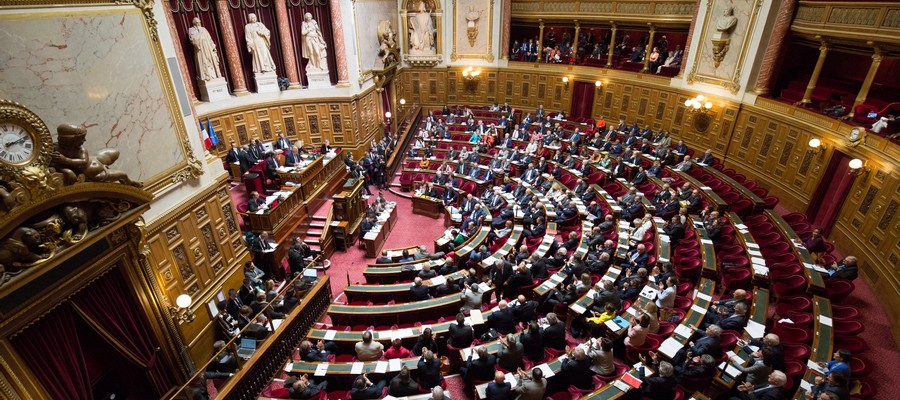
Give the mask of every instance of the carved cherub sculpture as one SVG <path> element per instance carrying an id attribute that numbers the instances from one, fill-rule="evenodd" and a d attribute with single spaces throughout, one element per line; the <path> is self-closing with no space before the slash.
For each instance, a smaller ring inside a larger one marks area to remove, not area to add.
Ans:
<path id="1" fill-rule="evenodd" d="M 100 150 L 95 157 L 91 158 L 84 146 L 86 135 L 86 129 L 82 126 L 63 124 L 58 127 L 58 142 L 56 146 L 56 154 L 51 165 L 58 171 L 62 173 L 67 184 L 71 184 L 82 181 L 97 182 L 106 182 L 110 183 L 117 182 L 139 187 L 143 187 L 143 183 L 131 180 L 124 171 L 108 168 L 119 158 L 119 151 L 111 148 Z"/>
<path id="2" fill-rule="evenodd" d="M 0 274 L 4 274 L 9 272 L 18 270 L 22 265 L 31 264 L 49 257 L 49 254 L 42 245 L 40 232 L 30 227 L 21 227 L 16 230 L 8 237 L 0 243 Z"/>

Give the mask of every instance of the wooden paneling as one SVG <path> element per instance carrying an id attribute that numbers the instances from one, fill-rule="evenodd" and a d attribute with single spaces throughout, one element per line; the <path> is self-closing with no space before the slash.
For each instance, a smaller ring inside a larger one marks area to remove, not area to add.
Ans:
<path id="1" fill-rule="evenodd" d="M 253 107 L 237 109 L 206 116 L 200 116 L 201 120 L 209 117 L 220 140 L 220 145 L 214 150 L 217 155 L 224 156 L 232 142 L 240 145 L 247 144 L 256 139 L 266 142 L 273 141 L 279 133 L 284 135 L 293 141 L 302 140 L 307 147 L 321 145 L 326 139 L 333 145 L 351 150 L 358 156 L 357 151 L 365 146 L 380 132 L 381 110 L 379 94 L 375 90 L 370 90 L 359 97 L 349 98 L 345 100 L 311 100 L 286 104 L 278 103 L 254 105 Z"/>
<path id="2" fill-rule="evenodd" d="M 222 181 L 199 194 L 150 227 L 147 243 L 150 248 L 149 260 L 161 289 L 171 305 L 180 294 L 188 294 L 193 298 L 196 318 L 193 322 L 178 326 L 182 337 L 195 361 L 202 363 L 212 355 L 212 343 L 216 338 L 218 326 L 210 316 L 206 306 L 208 301 L 215 298 L 220 289 L 226 292 L 230 288 L 238 288 L 241 284 L 243 262 L 250 258 L 243 243 L 226 182 Z"/>

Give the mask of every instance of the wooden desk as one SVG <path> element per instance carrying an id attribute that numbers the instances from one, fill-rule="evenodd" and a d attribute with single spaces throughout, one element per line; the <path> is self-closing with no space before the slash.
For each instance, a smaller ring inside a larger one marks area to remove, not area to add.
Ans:
<path id="1" fill-rule="evenodd" d="M 675 170 L 674 168 L 669 167 L 665 168 L 671 173 L 690 183 L 703 194 L 704 197 L 721 212 L 727 211 L 729 207 L 728 203 L 723 200 L 714 190 L 687 173 Z"/>
<path id="2" fill-rule="evenodd" d="M 411 281 L 426 264 L 432 269 L 437 270 L 445 264 L 444 258 L 435 260 L 422 260 L 407 264 L 386 266 L 374 265 L 367 266 L 363 271 L 363 276 L 368 284 L 376 284 L 393 283 L 397 281 Z"/>
<path id="3" fill-rule="evenodd" d="M 361 306 L 332 304 L 327 311 L 335 324 L 351 325 L 355 324 L 386 325 L 412 323 L 424 320 L 441 317 L 455 316 L 462 304 L 459 293 L 422 301 L 376 306 L 365 305 Z"/>
<path id="4" fill-rule="evenodd" d="M 372 258 L 378 257 L 385 242 L 397 220 L 396 203 L 388 203 L 385 210 L 377 217 L 379 225 L 368 232 L 364 235 L 363 240 L 366 251 L 366 256 Z"/>
<path id="5" fill-rule="evenodd" d="M 711 174 L 721 181 L 727 184 L 736 190 L 753 203 L 753 211 L 759 210 L 765 207 L 765 201 L 752 191 L 729 176 L 711 166 L 697 166 L 704 171 Z"/>
<path id="6" fill-rule="evenodd" d="M 386 284 L 357 284 L 349 285 L 345 288 L 344 292 L 347 297 L 348 301 L 363 301 L 384 302 L 392 300 L 399 302 L 403 302 L 412 301 L 410 289 L 413 283 L 408 283 Z M 431 279 L 423 280 L 423 285 L 430 288 L 434 288 L 444 283 L 448 280 L 460 279 L 464 274 L 458 271 L 451 274 L 439 276 Z"/>
<path id="7" fill-rule="evenodd" d="M 754 290 L 753 301 L 749 315 L 749 321 L 760 325 L 764 328 L 767 322 L 768 310 L 768 305 L 770 298 L 770 292 L 766 289 L 758 288 Z M 736 377 L 730 375 L 720 370 L 716 373 L 715 379 L 715 383 L 721 386 L 729 389 L 733 387 Z M 733 350 L 737 356 L 744 360 L 749 359 L 749 354 L 743 350 L 742 346 L 736 345 Z M 759 338 L 750 336 L 746 328 L 743 334 L 744 339 L 761 339 Z"/>
<path id="8" fill-rule="evenodd" d="M 768 286 L 769 280 L 767 262 L 760 251 L 760 247 L 756 242 L 749 230 L 743 223 L 742 219 L 735 212 L 730 212 L 725 215 L 731 222 L 735 229 L 735 236 L 744 249 L 747 256 L 751 261 L 751 265 L 753 272 L 753 284 L 760 285 Z"/>
<path id="9" fill-rule="evenodd" d="M 815 318 L 813 330 L 816 334 L 813 341 L 811 354 L 809 361 L 817 363 L 831 361 L 833 353 L 833 342 L 834 338 L 833 319 L 826 323 L 822 322 L 822 317 L 832 318 L 831 302 L 826 298 L 815 295 L 813 301 Z M 814 378 L 819 374 L 808 368 L 802 379 L 812 385 L 815 385 Z M 798 384 L 799 389 L 793 398 L 795 400 L 804 400 L 806 391 Z"/>
<path id="10" fill-rule="evenodd" d="M 802 245 L 802 241 L 799 237 L 786 221 L 779 215 L 772 210 L 766 210 L 765 213 L 768 217 L 792 246 L 793 251 L 800 261 L 804 266 L 803 270 L 808 282 L 808 291 L 812 293 L 822 295 L 826 293 L 825 283 L 821 273 L 809 267 L 815 264 L 807 249 Z"/>
<path id="11" fill-rule="evenodd" d="M 689 222 L 693 222 L 694 229 L 700 242 L 700 246 L 702 259 L 702 272 L 703 276 L 716 278 L 718 274 L 715 249 L 712 241 L 710 240 L 706 230 L 701 221 L 691 219 Z"/>
<path id="12" fill-rule="evenodd" d="M 443 212 L 443 204 L 441 200 L 436 198 L 419 195 L 412 195 L 412 209 L 413 214 L 424 215 L 433 218 L 439 218 Z"/>

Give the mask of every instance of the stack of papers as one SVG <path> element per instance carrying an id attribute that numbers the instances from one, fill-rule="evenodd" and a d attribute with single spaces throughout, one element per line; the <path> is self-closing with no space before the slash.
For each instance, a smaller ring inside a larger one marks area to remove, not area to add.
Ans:
<path id="1" fill-rule="evenodd" d="M 314 373 L 314 376 L 325 376 L 327 372 L 328 368 L 328 363 L 327 362 L 318 364 Z"/>
<path id="2" fill-rule="evenodd" d="M 543 377 L 545 378 L 549 378 L 555 376 L 555 373 L 552 368 L 551 369 L 547 363 L 544 363 L 534 367 L 540 369 L 543 373 Z"/>
<path id="3" fill-rule="evenodd" d="M 578 314 L 581 314 L 585 312 L 586 310 L 587 309 L 579 304 L 575 303 L 570 306 L 570 308 Z"/>
<path id="4" fill-rule="evenodd" d="M 689 327 L 686 325 L 680 324 L 675 328 L 674 333 L 684 338 L 688 338 L 693 334 L 693 330 Z"/>
<path id="5" fill-rule="evenodd" d="M 659 346 L 659 351 L 664 354 L 671 359 L 675 356 L 678 351 L 683 347 L 682 343 L 673 337 L 669 337 Z"/>
<path id="6" fill-rule="evenodd" d="M 748 320 L 745 330 L 750 337 L 756 339 L 762 338 L 765 334 L 765 325 L 764 325 L 752 320 Z"/>
<path id="7" fill-rule="evenodd" d="M 695 304 L 691 306 L 691 310 L 695 312 L 702 314 L 700 315 L 705 315 L 707 311 L 708 310 Z"/>

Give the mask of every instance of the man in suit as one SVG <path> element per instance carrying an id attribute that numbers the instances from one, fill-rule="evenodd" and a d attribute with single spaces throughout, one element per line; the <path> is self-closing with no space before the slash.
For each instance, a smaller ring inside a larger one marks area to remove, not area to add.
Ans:
<path id="1" fill-rule="evenodd" d="M 420 385 L 424 388 L 432 388 L 440 385 L 443 378 L 440 371 L 441 362 L 436 358 L 434 353 L 432 350 L 422 349 L 422 355 L 417 365 L 418 379 Z"/>
<path id="2" fill-rule="evenodd" d="M 688 345 L 679 350 L 673 358 L 673 365 L 682 365 L 687 358 L 709 354 L 715 358 L 719 357 L 721 353 L 720 344 L 721 340 L 720 338 L 722 330 L 718 325 L 711 325 L 704 330 L 693 328 L 694 332 L 700 334 L 699 338 L 693 341 L 689 341 Z"/>
<path id="3" fill-rule="evenodd" d="M 239 150 L 238 159 L 242 173 L 245 173 L 251 168 L 257 164 L 258 160 L 250 151 L 250 146 L 246 145 L 241 149 Z"/>
<path id="4" fill-rule="evenodd" d="M 615 288 L 613 282 L 609 280 L 602 280 L 602 289 L 594 295 L 594 304 L 598 310 L 603 310 L 603 309 L 607 303 L 612 303 L 615 307 L 617 309 L 621 308 L 622 302 L 618 292 Z"/>
<path id="5" fill-rule="evenodd" d="M 543 330 L 542 337 L 544 346 L 561 352 L 565 350 L 566 345 L 565 326 L 565 322 L 560 322 L 558 316 L 553 312 L 551 312 L 546 315 L 548 326 Z"/>
<path id="6" fill-rule="evenodd" d="M 292 167 L 299 164 L 302 159 L 299 153 L 295 147 L 289 147 L 284 150 L 285 164 L 286 167 Z"/>
<path id="7" fill-rule="evenodd" d="M 505 382 L 505 376 L 503 372 L 497 371 L 494 374 L 494 381 L 489 383 L 486 389 L 486 398 L 493 400 L 508 400 L 512 398 L 511 393 L 511 385 L 509 382 Z"/>
<path id="8" fill-rule="evenodd" d="M 621 159 L 622 158 L 617 158 L 616 160 L 616 164 L 612 167 L 610 175 L 614 178 L 624 177 L 626 172 L 626 168 L 624 164 Z"/>
<path id="9" fill-rule="evenodd" d="M 705 152 L 696 162 L 700 164 L 711 165 L 713 165 L 712 164 L 714 160 L 714 156 L 712 150 L 713 149 L 707 149 Z"/>
<path id="10" fill-rule="evenodd" d="M 255 191 L 251 192 L 247 207 L 249 212 L 256 212 L 264 208 L 266 204 L 265 200 L 261 198 L 259 193 Z"/>
<path id="11" fill-rule="evenodd" d="M 671 243 L 673 247 L 677 246 L 680 241 L 685 235 L 685 229 L 683 225 L 679 216 L 675 214 L 671 220 L 666 222 L 663 227 L 664 232 L 669 236 Z"/>
<path id="12" fill-rule="evenodd" d="M 283 134 L 279 133 L 276 140 L 273 145 L 275 149 L 286 150 L 290 148 L 291 146 L 291 141 L 285 137 L 284 138 Z"/>
<path id="13" fill-rule="evenodd" d="M 570 351 L 566 360 L 561 364 L 561 375 L 565 376 L 568 383 L 577 387 L 577 388 L 585 390 L 594 388 L 592 378 L 593 374 L 590 369 L 591 365 L 591 361 L 587 356 L 583 347 L 577 347 Z"/>
<path id="14" fill-rule="evenodd" d="M 465 348 L 470 346 L 474 340 L 474 331 L 472 327 L 465 324 L 465 315 L 462 313 L 458 313 L 456 317 L 456 324 L 452 324 L 448 326 L 449 332 L 448 345 L 452 346 L 458 349 L 461 348 Z"/>
<path id="15" fill-rule="evenodd" d="M 366 373 L 361 374 L 363 375 L 358 376 L 354 382 L 350 392 L 351 399 L 380 399 L 386 385 L 386 381 L 382 380 L 375 384 L 372 383 L 368 378 Z"/>
<path id="16" fill-rule="evenodd" d="M 743 303 L 738 303 L 734 309 L 734 313 L 720 320 L 717 324 L 724 330 L 741 331 L 747 323 L 746 312 L 747 314 L 747 306 Z"/>
<path id="17" fill-rule="evenodd" d="M 497 362 L 498 366 L 508 371 L 513 371 L 519 369 L 524 366 L 524 347 L 513 334 L 511 334 L 504 336 L 500 336 L 499 340 L 501 347 L 497 355 L 498 359 Z"/>
<path id="18" fill-rule="evenodd" d="M 226 311 L 233 319 L 237 319 L 240 315 L 241 308 L 244 304 L 239 295 L 238 291 L 234 289 L 229 289 L 228 294 L 228 300 L 226 304 Z M 250 279 L 246 279 L 248 284 Z"/>
<path id="19" fill-rule="evenodd" d="M 256 139 L 249 147 L 249 152 L 252 157 L 256 160 L 260 160 L 264 159 L 265 154 L 265 150 L 260 140 Z"/>
<path id="20" fill-rule="evenodd" d="M 376 224 L 376 220 L 373 215 L 369 215 L 360 223 L 360 230 L 359 239 L 362 240 L 367 232 L 371 230 Z"/>
<path id="21" fill-rule="evenodd" d="M 272 265 L 270 265 L 271 256 L 266 256 L 266 253 L 271 252 L 274 248 L 273 244 L 269 242 L 269 235 L 267 231 L 263 231 L 259 236 L 258 240 L 253 243 L 252 247 L 254 254 L 254 264 L 264 272 L 266 277 L 272 277 Z"/>
<path id="22" fill-rule="evenodd" d="M 858 276 L 857 258 L 854 256 L 847 256 L 839 263 L 834 263 L 826 267 L 828 274 L 823 276 L 826 279 L 840 279 L 855 280 Z"/>
<path id="23" fill-rule="evenodd" d="M 516 328 L 515 327 L 516 323 L 514 313 L 509 309 L 508 304 L 504 299 L 499 302 L 499 310 L 491 314 L 488 318 L 488 322 L 489 326 L 495 328 L 500 334 L 507 334 L 515 332 Z"/>
<path id="24" fill-rule="evenodd" d="M 308 379 L 307 375 L 304 375 L 298 378 L 292 376 L 284 381 L 285 388 L 288 388 L 289 399 L 309 399 L 318 398 L 323 391 L 327 388 L 328 380 L 324 380 L 318 383 Z"/>
<path id="25" fill-rule="evenodd" d="M 536 319 L 536 311 L 539 304 L 534 300 L 529 300 L 523 295 L 519 295 L 515 304 L 511 308 L 516 321 L 526 323 Z M 506 368 L 508 371 L 512 369 Z"/>
<path id="26" fill-rule="evenodd" d="M 629 250 L 627 253 L 626 261 L 623 265 L 623 267 L 627 267 L 635 271 L 646 266 L 648 259 L 648 255 L 644 244 L 638 244 L 635 249 Z"/>
<path id="27" fill-rule="evenodd" d="M 413 301 L 418 301 L 427 300 L 431 298 L 428 286 L 422 285 L 422 278 L 416 277 L 413 284 L 410 289 L 411 295 Z"/>
<path id="28" fill-rule="evenodd" d="M 546 391 L 547 385 L 547 380 L 543 376 L 543 371 L 539 368 L 533 368 L 530 375 L 520 368 L 517 372 L 519 378 L 516 386 L 514 392 L 519 395 L 518 400 L 542 400 Z"/>
<path id="29" fill-rule="evenodd" d="M 689 171 L 693 164 L 689 155 L 685 155 L 683 158 L 682 162 L 679 163 L 675 168 L 676 171 L 686 172 Z"/>
<path id="30" fill-rule="evenodd" d="M 756 386 L 749 382 L 742 384 L 738 388 L 739 393 L 730 400 L 783 400 L 785 397 L 783 391 L 783 387 L 787 380 L 787 376 L 781 371 L 776 370 L 769 374 L 767 384 Z"/>
<path id="31" fill-rule="evenodd" d="M 267 321 L 265 315 L 258 315 L 255 320 L 246 327 L 243 333 L 242 337 L 252 338 L 256 340 L 263 340 L 268 336 L 269 332 L 267 325 L 266 327 Z"/>
<path id="32" fill-rule="evenodd" d="M 274 180 L 279 178 L 277 171 L 278 168 L 281 167 L 274 153 L 270 152 L 266 153 L 265 164 L 265 172 L 267 177 Z"/>
<path id="33" fill-rule="evenodd" d="M 464 365 L 461 369 L 461 373 L 465 378 L 477 381 L 487 381 L 491 379 L 495 364 L 496 364 L 496 358 L 493 354 L 489 354 L 484 346 L 479 346 L 471 352 Z M 478 359 L 473 359 L 473 355 L 477 355 Z"/>

